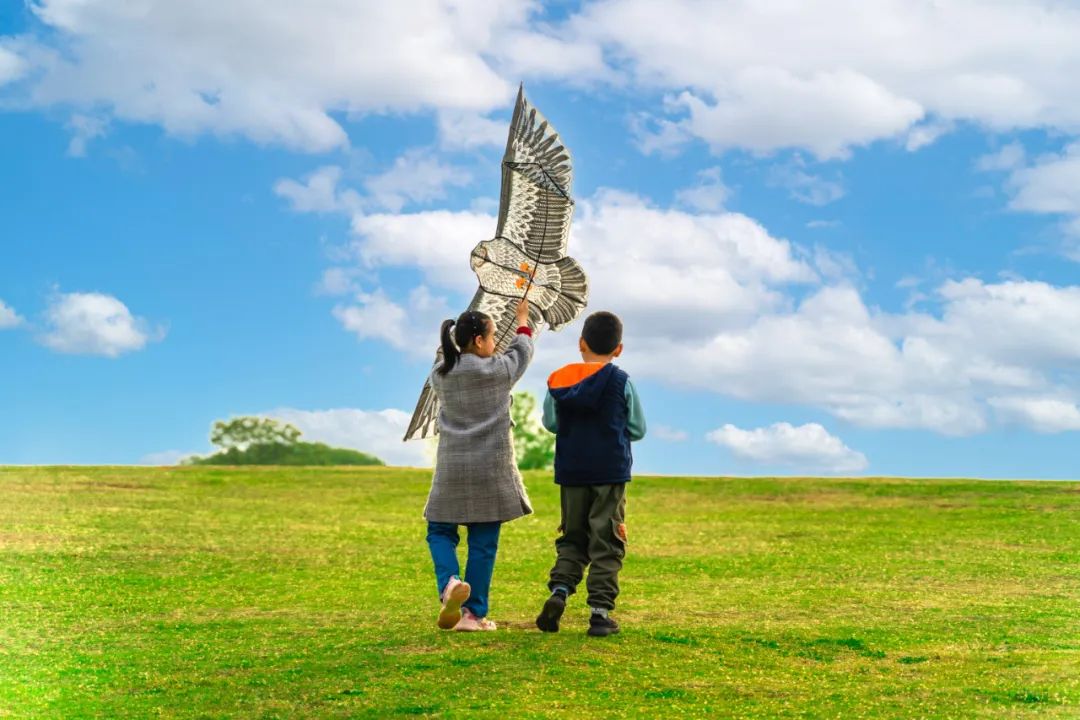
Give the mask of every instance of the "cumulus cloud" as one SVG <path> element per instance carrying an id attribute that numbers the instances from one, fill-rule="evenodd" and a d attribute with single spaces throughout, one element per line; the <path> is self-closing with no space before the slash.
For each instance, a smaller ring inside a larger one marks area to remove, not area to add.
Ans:
<path id="1" fill-rule="evenodd" d="M 1080 409 L 1074 401 L 1058 397 L 1019 397 L 990 398 L 990 404 L 1004 421 L 1026 426 L 1043 433 L 1052 433 L 1080 430 Z"/>
<path id="2" fill-rule="evenodd" d="M 200 454 L 193 451 L 165 450 L 146 454 L 140 458 L 139 464 L 151 466 L 170 466 L 179 464 L 183 459 Z"/>
<path id="3" fill-rule="evenodd" d="M 362 194 L 351 188 L 342 186 L 343 170 L 340 166 L 331 165 L 318 168 L 301 179 L 281 178 L 274 185 L 274 193 L 286 200 L 294 212 L 341 213 L 358 217 L 365 212 L 399 212 L 407 205 L 420 205 L 445 198 L 449 187 L 464 187 L 472 182 L 471 174 L 465 169 L 445 163 L 427 148 L 414 148 L 404 152 L 385 171 L 368 175 L 363 182 L 366 192 Z"/>
<path id="4" fill-rule="evenodd" d="M 17 54 L 11 49 L 5 47 L 4 39 L 0 37 L 0 86 L 1 86 L 19 79 L 25 72 L 27 68 L 26 62 Z"/>
<path id="5" fill-rule="evenodd" d="M 399 211 L 408 203 L 423 203 L 445 198 L 447 188 L 466 186 L 472 182 L 471 175 L 464 169 L 445 164 L 425 148 L 415 148 L 407 151 L 396 159 L 392 167 L 382 173 L 368 178 L 364 183 L 372 200 L 378 205 L 393 212 Z"/>
<path id="6" fill-rule="evenodd" d="M 1026 157 L 1025 149 L 1020 143 L 1015 142 L 1004 145 L 995 152 L 983 156 L 978 159 L 976 166 L 979 171 L 989 172 L 1013 170 L 1022 166 Z"/>
<path id="7" fill-rule="evenodd" d="M 614 309 L 625 319 L 627 352 L 621 362 L 636 376 L 746 400 L 807 405 L 862 427 L 927 429 L 954 436 L 982 432 L 1003 413 L 991 409 L 990 398 L 1029 397 L 1072 382 L 1080 350 L 1080 288 L 1021 280 L 988 283 L 975 278 L 947 281 L 926 290 L 921 310 L 892 313 L 868 305 L 849 279 L 858 269 L 826 248 L 804 248 L 772 235 L 756 221 L 734 212 L 697 213 L 657 207 L 634 195 L 605 190 L 579 202 L 569 250 L 590 273 L 590 309 Z M 490 236 L 496 218 L 483 212 L 423 212 L 355 216 L 353 249 L 358 269 L 414 268 L 425 278 L 424 293 L 398 299 L 376 291 L 336 310 L 339 319 L 361 338 L 380 339 L 404 350 L 418 344 L 417 357 L 430 353 L 439 319 L 457 314 L 475 288 L 475 278 L 466 269 L 467 253 L 477 241 Z M 544 339 L 544 349 L 555 357 L 573 357 L 578 322 Z"/>
<path id="8" fill-rule="evenodd" d="M 310 173 L 301 181 L 288 178 L 280 179 L 274 186 L 274 193 L 287 200 L 294 211 L 322 213 L 357 210 L 361 207 L 361 202 L 359 195 L 351 189 L 338 190 L 338 184 L 342 176 L 342 169 L 338 166 L 324 166 Z"/>
<path id="9" fill-rule="evenodd" d="M 709 440 L 728 449 L 738 458 L 758 463 L 791 466 L 805 472 L 849 473 L 863 471 L 868 465 L 867 458 L 863 454 L 848 447 L 837 437 L 830 434 L 821 424 L 809 423 L 797 427 L 782 421 L 768 427 L 745 430 L 728 423 L 707 435 Z"/>
<path id="10" fill-rule="evenodd" d="M 158 124 L 176 135 L 232 134 L 317 152 L 349 143 L 338 115 L 435 111 L 444 146 L 473 147 L 500 141 L 487 113 L 509 106 L 518 78 L 604 84 L 618 91 L 666 93 L 665 106 L 635 119 L 644 148 L 664 150 L 696 137 L 719 150 L 733 146 L 762 152 L 799 147 L 822 159 L 844 157 L 855 147 L 892 137 L 914 150 L 929 144 L 960 122 L 974 122 L 996 130 L 1048 127 L 1071 131 L 1080 126 L 1080 100 L 1072 87 L 1080 64 L 1080 9 L 1052 0 L 1021 3 L 925 2 L 834 0 L 777 6 L 744 0 L 720 4 L 685 0 L 596 0 L 553 21 L 533 1 L 421 0 L 405 4 L 239 0 L 235 2 L 144 0 L 137 11 L 106 0 L 42 0 L 30 6 L 40 25 L 19 37 L 0 40 L 0 84 L 29 77 L 18 99 L 37 107 L 107 108 L 111 118 Z"/>
<path id="11" fill-rule="evenodd" d="M 1006 188 L 1010 194 L 1009 208 L 1015 211 L 1051 215 L 1060 219 L 1060 229 L 1064 240 L 1058 249 L 1060 254 L 1073 261 L 1080 262 L 1080 143 L 1074 141 L 1057 153 L 1050 153 L 1029 160 L 1022 146 L 1015 142 L 994 153 L 980 158 L 976 168 L 985 171 L 1009 171 Z"/>
<path id="12" fill-rule="evenodd" d="M 781 68 L 748 67 L 737 70 L 723 93 L 731 100 L 713 103 L 688 90 L 679 95 L 678 104 L 684 107 L 689 116 L 682 124 L 693 135 L 705 140 L 717 150 L 739 147 L 766 153 L 786 147 L 806 148 L 822 160 L 847 157 L 852 145 L 863 145 L 878 139 L 898 135 L 924 114 L 923 107 L 909 99 L 895 95 L 867 76 L 850 70 L 822 71 L 806 76 Z"/>
<path id="13" fill-rule="evenodd" d="M 84 157 L 90 142 L 105 135 L 108 125 L 107 121 L 101 118 L 80 114 L 74 114 L 68 122 L 68 129 L 71 133 L 68 149 L 68 155 L 72 157 Z"/>
<path id="14" fill-rule="evenodd" d="M 346 408 L 322 410 L 304 410 L 289 408 L 279 408 L 259 415 L 275 418 L 293 425 L 301 431 L 305 441 L 320 442 L 336 447 L 350 448 L 373 454 L 391 465 L 422 467 L 431 467 L 432 461 L 428 444 L 416 442 L 404 443 L 402 439 L 408 426 L 411 414 L 397 409 L 374 411 Z"/>
<path id="15" fill-rule="evenodd" d="M 599 47 L 567 40 L 531 26 L 538 5 L 528 0 L 491 3 L 478 0 L 420 0 L 408 3 L 343 3 L 337 0 L 315 0 L 299 4 L 286 0 L 190 1 L 179 5 L 168 0 L 146 0 L 134 8 L 105 0 L 41 0 L 29 6 L 40 24 L 17 40 L 25 50 L 21 62 L 8 50 L 0 51 L 0 81 L 18 76 L 31 66 L 33 79 L 19 99 L 37 107 L 105 108 L 119 120 L 157 124 L 179 137 L 201 134 L 240 135 L 259 143 L 274 143 L 304 151 L 323 151 L 349 144 L 337 116 L 369 113 L 435 111 L 483 114 L 511 103 L 516 85 L 509 78 L 596 76 L 604 71 Z"/>
<path id="16" fill-rule="evenodd" d="M 842 198 L 846 192 L 841 182 L 808 172 L 805 168 L 805 162 L 797 157 L 791 163 L 774 167 L 769 174 L 769 184 L 787 189 L 791 197 L 803 203 L 816 206 L 824 206 Z"/>
<path id="17" fill-rule="evenodd" d="M 458 315 L 460 311 L 452 311 L 445 297 L 433 295 L 427 287 L 421 286 L 412 290 L 406 302 L 399 304 L 388 297 L 381 288 L 369 293 L 362 292 L 356 293 L 351 304 L 339 304 L 333 309 L 333 314 L 345 328 L 362 340 L 374 339 L 382 341 L 399 350 L 421 358 L 432 354 L 437 335 L 432 329 L 438 328 L 441 321 L 449 317 Z"/>
<path id="18" fill-rule="evenodd" d="M 470 293 L 476 289 L 475 275 L 469 270 L 468 259 L 469 253 L 476 244 L 493 236 L 495 228 L 495 216 L 486 212 L 433 210 L 402 214 L 382 213 L 354 215 L 351 226 L 355 236 L 351 248 L 361 267 L 369 269 L 388 267 L 415 267 L 421 271 L 428 282 L 463 293 Z"/>
<path id="19" fill-rule="evenodd" d="M 446 110 L 438 112 L 438 130 L 440 147 L 449 150 L 471 150 L 488 146 L 498 147 L 505 144 L 507 133 L 506 123 L 486 117 L 477 112 Z"/>
<path id="20" fill-rule="evenodd" d="M 1073 88 L 1080 65 L 1080 8 L 1050 0 L 1023 3 L 923 2 L 835 0 L 779 6 L 747 0 L 722 3 L 676 0 L 659 4 L 646 0 L 601 0 L 587 5 L 568 22 L 574 38 L 588 38 L 603 46 L 632 84 L 676 92 L 671 109 L 658 117 L 657 127 L 668 142 L 694 136 L 717 148 L 738 147 L 767 152 L 790 147 L 804 148 L 820 158 L 842 157 L 854 147 L 885 138 L 903 139 L 914 150 L 948 131 L 951 122 L 974 122 L 993 129 L 1054 127 L 1068 131 L 1080 127 L 1080 98 Z"/>
<path id="21" fill-rule="evenodd" d="M 0 330 L 17 327 L 23 323 L 23 318 L 17 314 L 15 310 L 0 300 Z"/>
<path id="22" fill-rule="evenodd" d="M 669 442 L 683 442 L 689 439 L 689 434 L 683 430 L 664 425 L 657 425 L 651 428 L 649 433 L 662 440 Z"/>
<path id="23" fill-rule="evenodd" d="M 713 167 L 697 172 L 697 183 L 692 186 L 678 190 L 676 194 L 676 201 L 680 204 L 695 210 L 707 212 L 716 212 L 722 210 L 724 205 L 731 193 L 730 189 L 723 183 L 721 167 Z"/>
<path id="24" fill-rule="evenodd" d="M 1016 191 L 1010 204 L 1011 209 L 1039 213 L 1061 214 L 1071 216 L 1080 216 L 1080 142 L 1069 146 L 1059 155 L 1051 155 L 1037 159 L 1033 164 L 1017 169 L 1012 174 L 1010 183 Z"/>
<path id="25" fill-rule="evenodd" d="M 922 122 L 909 130 L 905 144 L 905 148 L 910 152 L 914 152 L 932 144 L 949 132 L 955 127 L 955 123 L 950 121 L 939 121 Z"/>
<path id="26" fill-rule="evenodd" d="M 112 296 L 99 293 L 66 293 L 55 295 L 51 300 L 45 314 L 47 330 L 39 340 L 49 348 L 62 353 L 99 355 L 113 357 L 141 349 L 149 342 L 161 339 L 164 335 L 163 328 L 151 328 L 144 319 L 133 316 L 124 303 Z"/>

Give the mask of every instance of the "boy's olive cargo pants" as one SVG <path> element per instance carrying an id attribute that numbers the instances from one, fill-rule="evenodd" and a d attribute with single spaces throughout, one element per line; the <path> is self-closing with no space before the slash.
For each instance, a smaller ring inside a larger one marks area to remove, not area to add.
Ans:
<path id="1" fill-rule="evenodd" d="M 588 606 L 613 610 L 619 590 L 618 574 L 621 569 L 626 547 L 625 510 L 625 484 L 614 484 L 579 486 L 561 486 L 561 534 L 556 541 L 557 560 L 550 573 L 549 589 L 562 584 L 573 594 L 582 579 L 586 566 L 590 568 L 586 582 Z"/>

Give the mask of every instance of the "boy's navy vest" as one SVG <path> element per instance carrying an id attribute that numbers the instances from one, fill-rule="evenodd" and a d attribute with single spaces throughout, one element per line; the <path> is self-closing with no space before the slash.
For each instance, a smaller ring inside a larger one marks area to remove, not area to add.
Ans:
<path id="1" fill-rule="evenodd" d="M 593 369 L 585 365 L 571 365 L 553 374 L 549 380 L 549 391 L 556 403 L 558 424 L 555 459 L 555 480 L 557 484 L 571 486 L 626 483 L 630 481 L 632 462 L 631 443 L 627 426 L 628 412 L 625 396 L 628 374 L 609 362 L 599 370 L 575 382 L 576 378 Z"/>

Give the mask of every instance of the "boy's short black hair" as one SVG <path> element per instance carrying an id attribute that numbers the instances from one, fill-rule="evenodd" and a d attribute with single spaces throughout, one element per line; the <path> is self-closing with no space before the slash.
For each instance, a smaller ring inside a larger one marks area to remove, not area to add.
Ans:
<path id="1" fill-rule="evenodd" d="M 585 321 L 581 336 L 590 350 L 597 355 L 610 355 L 622 341 L 623 326 L 621 320 L 614 314 L 605 310 L 591 314 Z"/>

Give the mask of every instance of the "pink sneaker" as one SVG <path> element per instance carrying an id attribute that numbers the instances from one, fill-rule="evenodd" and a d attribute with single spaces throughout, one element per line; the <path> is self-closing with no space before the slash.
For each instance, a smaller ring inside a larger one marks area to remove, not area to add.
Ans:
<path id="1" fill-rule="evenodd" d="M 496 624 L 492 621 L 485 618 L 477 618 L 467 607 L 461 610 L 461 620 L 452 628 L 456 631 L 468 632 L 483 631 L 492 631 L 496 630 Z"/>
<path id="2" fill-rule="evenodd" d="M 462 618 L 461 605 L 469 598 L 471 591 L 470 585 L 453 576 L 444 589 L 441 599 L 443 606 L 439 614 L 437 624 L 440 629 L 453 629 Z"/>

